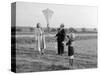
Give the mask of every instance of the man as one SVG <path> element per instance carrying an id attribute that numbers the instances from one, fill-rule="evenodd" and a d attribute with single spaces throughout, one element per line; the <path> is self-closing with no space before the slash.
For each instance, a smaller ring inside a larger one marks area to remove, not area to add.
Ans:
<path id="1" fill-rule="evenodd" d="M 64 24 L 62 24 L 61 23 L 60 28 L 57 34 L 56 34 L 58 46 L 58 55 L 62 55 L 64 52 L 64 45 L 65 35 Z"/>

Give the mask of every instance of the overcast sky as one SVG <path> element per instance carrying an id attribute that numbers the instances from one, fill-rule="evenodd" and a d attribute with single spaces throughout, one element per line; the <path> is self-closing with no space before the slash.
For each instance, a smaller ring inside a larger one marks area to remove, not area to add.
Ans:
<path id="1" fill-rule="evenodd" d="M 16 25 L 19 26 L 29 26 L 33 27 L 31 26 L 35 27 L 37 22 L 40 22 L 42 26 L 42 27 L 46 27 L 46 21 L 42 11 L 43 11 L 43 10 L 48 8 L 54 12 L 50 20 L 50 27 L 60 27 L 58 26 L 62 23 L 64 23 L 66 28 L 71 27 L 79 28 L 83 27 L 88 28 L 97 28 L 97 8 L 92 6 L 93 7 L 87 6 L 82 6 L 68 5 L 48 4 L 35 3 L 23 2 L 17 2 L 16 7 Z"/>

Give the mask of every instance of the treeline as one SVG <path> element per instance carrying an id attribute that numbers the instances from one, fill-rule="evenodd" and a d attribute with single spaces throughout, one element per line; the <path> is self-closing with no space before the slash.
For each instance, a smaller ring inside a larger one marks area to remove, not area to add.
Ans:
<path id="1" fill-rule="evenodd" d="M 97 33 L 97 29 L 95 28 L 75 28 L 71 27 L 69 28 L 65 28 L 66 33 L 67 32 L 70 31 L 76 33 Z M 13 27 L 11 29 L 13 33 L 13 31 L 20 32 L 34 32 L 35 28 L 29 27 L 15 27 L 17 28 Z M 48 28 L 50 29 L 46 28 L 43 28 L 44 32 L 53 33 L 58 31 L 58 28 Z"/>
<path id="2" fill-rule="evenodd" d="M 97 33 L 97 29 L 95 28 L 75 28 L 71 27 L 69 28 L 65 28 L 65 32 L 69 32 L 80 33 Z M 58 30 L 58 28 L 51 28 L 50 27 L 49 32 L 57 32 Z M 48 29 L 45 29 L 46 32 L 48 32 Z"/>

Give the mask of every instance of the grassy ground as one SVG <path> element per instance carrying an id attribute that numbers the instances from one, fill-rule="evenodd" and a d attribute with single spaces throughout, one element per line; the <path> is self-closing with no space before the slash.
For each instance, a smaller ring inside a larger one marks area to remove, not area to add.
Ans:
<path id="1" fill-rule="evenodd" d="M 32 72 L 45 71 L 62 70 L 79 69 L 92 68 L 96 68 L 97 66 L 97 36 L 78 36 L 78 37 L 75 42 L 74 46 L 75 50 L 75 54 L 74 65 L 73 67 L 69 67 L 68 63 L 67 48 L 66 46 L 65 48 L 65 52 L 63 56 L 56 55 L 57 51 L 56 43 L 55 38 L 50 37 L 46 37 L 46 43 L 47 47 L 45 51 L 45 54 L 47 55 L 40 55 L 38 51 L 36 49 L 36 43 L 34 39 L 34 37 L 17 37 L 16 42 L 17 40 L 16 50 L 17 48 L 16 53 L 16 71 L 19 72 Z"/>

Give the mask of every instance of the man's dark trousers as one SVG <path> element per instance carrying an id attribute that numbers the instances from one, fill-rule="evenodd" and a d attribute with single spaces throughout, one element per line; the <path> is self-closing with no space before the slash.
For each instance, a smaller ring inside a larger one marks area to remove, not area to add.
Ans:
<path id="1" fill-rule="evenodd" d="M 58 53 L 59 55 L 64 53 L 64 44 L 62 42 L 58 42 Z"/>

